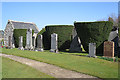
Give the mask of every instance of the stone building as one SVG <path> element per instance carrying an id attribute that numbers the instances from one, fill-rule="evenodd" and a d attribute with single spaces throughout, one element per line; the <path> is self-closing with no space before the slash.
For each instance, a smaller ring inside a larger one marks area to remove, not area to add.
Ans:
<path id="1" fill-rule="evenodd" d="M 4 31 L 2 30 L 0 30 L 0 41 L 4 39 Z"/>
<path id="2" fill-rule="evenodd" d="M 15 47 L 14 43 L 14 39 L 13 35 L 14 29 L 29 29 L 30 28 L 34 30 L 34 32 L 33 37 L 34 35 L 35 39 L 39 31 L 38 27 L 36 26 L 37 25 L 31 22 L 22 22 L 18 21 L 8 20 L 6 27 L 4 31 L 4 42 L 5 46 L 9 46 L 7 47 L 11 46 L 9 47 L 14 48 Z"/>

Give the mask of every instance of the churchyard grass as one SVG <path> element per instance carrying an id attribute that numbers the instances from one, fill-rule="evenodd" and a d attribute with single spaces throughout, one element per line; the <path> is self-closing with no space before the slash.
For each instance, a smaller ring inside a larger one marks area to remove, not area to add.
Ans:
<path id="1" fill-rule="evenodd" d="M 26 65 L 22 64 L 7 58 L 2 57 L 2 78 L 53 78 L 53 77 L 39 71 L 38 71 L 35 69 Z"/>
<path id="2" fill-rule="evenodd" d="M 95 76 L 101 78 L 118 78 L 118 63 L 116 62 L 107 61 L 102 59 L 96 58 L 91 58 L 83 56 L 67 55 L 66 55 L 64 51 L 64 54 L 53 53 L 48 51 L 42 52 L 29 51 L 25 50 L 24 51 L 16 49 L 7 49 L 3 48 L 2 50 L 2 54 L 3 53 L 11 55 L 14 55 L 24 57 L 35 60 L 51 64 L 59 66 L 66 69 L 72 70 L 74 71 L 83 73 Z"/>

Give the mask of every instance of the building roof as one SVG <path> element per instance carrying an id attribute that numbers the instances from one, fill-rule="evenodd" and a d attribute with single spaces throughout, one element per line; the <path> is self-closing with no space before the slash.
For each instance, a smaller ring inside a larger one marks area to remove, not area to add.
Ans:
<path id="1" fill-rule="evenodd" d="M 37 32 L 38 34 L 39 30 L 37 26 L 35 26 L 37 25 L 31 22 L 23 22 L 17 21 L 9 20 L 12 24 L 15 30 L 16 29 L 27 29 L 32 28 L 36 34 Z"/>

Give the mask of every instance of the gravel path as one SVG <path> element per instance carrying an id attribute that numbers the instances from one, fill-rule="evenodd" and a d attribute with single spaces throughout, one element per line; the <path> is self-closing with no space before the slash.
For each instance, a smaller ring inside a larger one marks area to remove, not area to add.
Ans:
<path id="1" fill-rule="evenodd" d="M 95 80 L 101 80 L 99 79 L 96 77 L 95 77 L 88 75 L 80 73 L 73 71 L 68 70 L 58 67 L 54 65 L 49 64 L 41 62 L 40 62 L 33 60 L 21 57 L 11 55 L 1 54 L 0 52 L 0 56 L 2 56 L 13 60 L 21 63 L 24 64 L 28 65 L 42 72 L 52 76 L 56 78 L 91 78 Z"/>

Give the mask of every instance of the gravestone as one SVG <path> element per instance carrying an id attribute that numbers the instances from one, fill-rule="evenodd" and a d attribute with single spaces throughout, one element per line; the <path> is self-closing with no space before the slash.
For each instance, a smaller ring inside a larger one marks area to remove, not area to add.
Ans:
<path id="1" fill-rule="evenodd" d="M 18 49 L 23 50 L 24 50 L 23 45 L 23 36 L 20 36 L 19 39 L 19 45 Z"/>
<path id="2" fill-rule="evenodd" d="M 81 43 L 80 39 L 77 35 L 76 29 L 74 28 L 72 32 L 72 39 L 73 37 L 72 42 L 70 46 L 69 51 L 70 52 L 82 52 Z"/>
<path id="3" fill-rule="evenodd" d="M 43 41 L 42 43 L 43 39 L 42 35 L 38 35 L 37 42 L 37 51 L 43 51 Z"/>
<path id="4" fill-rule="evenodd" d="M 28 50 L 33 50 L 32 39 L 32 29 L 31 28 L 27 30 L 26 39 L 26 45 L 25 49 Z"/>
<path id="5" fill-rule="evenodd" d="M 114 42 L 112 41 L 105 41 L 104 44 L 104 57 L 114 57 Z"/>
<path id="6" fill-rule="evenodd" d="M 58 42 L 58 35 L 56 33 L 52 33 L 54 34 L 51 34 L 51 50 L 49 51 L 57 53 L 58 51 L 57 40 Z"/>
<path id="7" fill-rule="evenodd" d="M 8 48 L 11 49 L 12 49 L 12 40 L 10 35 L 8 38 Z"/>
<path id="8" fill-rule="evenodd" d="M 35 48 L 35 37 L 33 35 L 32 39 L 32 43 L 34 50 Z"/>
<path id="9" fill-rule="evenodd" d="M 97 58 L 96 57 L 96 43 L 89 43 L 89 54 L 86 56 L 91 57 Z"/>

